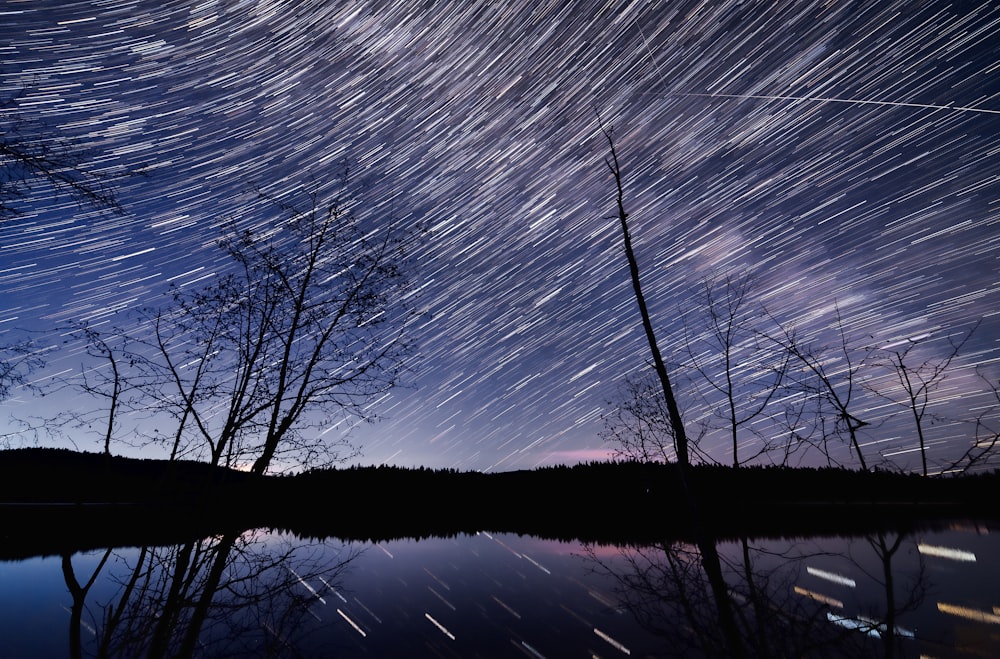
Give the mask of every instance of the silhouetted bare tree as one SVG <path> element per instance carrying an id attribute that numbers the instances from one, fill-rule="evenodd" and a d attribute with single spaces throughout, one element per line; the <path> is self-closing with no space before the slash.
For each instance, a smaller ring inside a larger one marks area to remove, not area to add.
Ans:
<path id="1" fill-rule="evenodd" d="M 160 440 L 169 443 L 171 457 L 204 452 L 212 464 L 231 466 L 252 459 L 252 472 L 265 473 L 277 456 L 293 457 L 298 464 L 311 464 L 319 452 L 333 450 L 320 439 L 305 436 L 303 430 L 332 427 L 335 416 L 347 414 L 370 419 L 369 402 L 396 384 L 410 347 L 402 332 L 410 313 L 405 262 L 420 228 L 365 223 L 352 212 L 350 200 L 343 195 L 328 202 L 309 192 L 305 208 L 267 197 L 261 197 L 281 212 L 282 220 L 266 232 L 229 223 L 219 245 L 236 266 L 233 271 L 196 290 L 174 288 L 167 307 L 146 312 L 153 336 L 135 340 L 128 356 L 139 372 L 131 381 L 150 398 L 152 407 L 174 419 L 175 429 Z"/>
<path id="2" fill-rule="evenodd" d="M 18 213 L 18 203 L 28 197 L 36 187 L 47 186 L 56 192 L 65 192 L 83 205 L 114 210 L 123 212 L 113 186 L 118 179 L 139 173 L 139 171 L 110 170 L 96 164 L 92 154 L 71 138 L 62 135 L 46 123 L 19 110 L 19 103 L 31 92 L 29 88 L 23 87 L 0 97 L 0 222 Z"/>
<path id="3" fill-rule="evenodd" d="M 84 584 L 80 584 L 76 576 L 72 563 L 72 556 L 66 552 L 61 555 L 61 566 L 64 580 L 72 598 L 72 605 L 70 611 L 69 644 L 69 655 L 74 659 L 82 658 L 83 654 L 82 648 L 81 629 L 83 622 L 83 616 L 86 606 L 86 598 L 111 555 L 112 550 L 108 548 L 104 553 L 90 577 Z"/>
<path id="4" fill-rule="evenodd" d="M 659 382 L 650 377 L 635 376 L 626 378 L 618 390 L 616 399 L 608 401 L 609 411 L 603 415 L 604 427 L 601 434 L 604 440 L 614 445 L 616 457 L 643 462 L 671 462 L 676 456 L 676 439 Z M 703 427 L 698 437 L 690 441 L 691 448 L 697 450 L 698 442 L 705 432 Z"/>
<path id="5" fill-rule="evenodd" d="M 689 364 L 709 390 L 706 402 L 719 422 L 716 427 L 728 433 L 735 467 L 759 456 L 771 448 L 767 439 L 759 433 L 754 435 L 755 445 L 749 455 L 740 456 L 741 433 L 752 429 L 752 424 L 763 416 L 782 385 L 791 360 L 790 355 L 784 352 L 770 352 L 763 346 L 757 320 L 763 315 L 753 302 L 754 282 L 750 273 L 705 280 L 700 297 L 696 298 L 693 313 L 703 318 L 703 324 L 694 323 L 695 338 L 686 341 Z"/>
<path id="6" fill-rule="evenodd" d="M 800 430 L 794 430 L 795 439 L 812 442 L 811 435 L 817 435 L 820 448 L 829 459 L 831 455 L 828 444 L 829 438 L 844 437 L 855 454 L 861 469 L 867 471 L 869 467 L 861 446 L 859 431 L 871 423 L 857 417 L 857 409 L 862 392 L 861 371 L 871 359 L 872 349 L 858 346 L 847 336 L 839 307 L 835 307 L 835 322 L 833 328 L 840 339 L 836 344 L 819 345 L 800 339 L 793 330 L 778 323 L 778 331 L 761 335 L 790 356 L 794 365 L 788 368 L 785 387 L 794 394 L 800 394 L 805 405 L 812 405 L 813 417 L 810 421 L 805 414 L 790 415 L 800 424 L 804 421 L 813 424 L 813 430 L 804 433 Z"/>
<path id="7" fill-rule="evenodd" d="M 870 390 L 878 396 L 906 409 L 912 417 L 919 444 L 923 475 L 928 476 L 927 445 L 925 434 L 925 423 L 940 418 L 930 411 L 933 395 L 947 377 L 950 366 L 979 324 L 956 341 L 949 338 L 949 347 L 943 355 L 925 358 L 918 355 L 920 349 L 933 338 L 929 333 L 892 342 L 878 350 L 882 357 L 874 363 L 889 372 L 897 387 L 869 386 Z"/>
<path id="8" fill-rule="evenodd" d="M 101 411 L 106 414 L 101 433 L 101 439 L 104 455 L 111 456 L 111 444 L 119 423 L 119 417 L 126 402 L 124 398 L 129 385 L 124 368 L 128 365 L 122 363 L 127 353 L 124 348 L 114 344 L 125 339 L 121 336 L 109 334 L 103 335 L 87 323 L 79 323 L 74 326 L 70 334 L 70 341 L 82 341 L 85 346 L 84 352 L 87 357 L 97 361 L 97 364 L 82 364 L 79 380 L 71 384 L 89 396 L 105 400 L 107 404 L 101 406 Z M 70 412 L 71 417 L 78 427 L 91 427 L 92 421 L 90 414 Z"/>
<path id="9" fill-rule="evenodd" d="M 628 223 L 628 215 L 624 206 L 624 187 L 621 168 L 618 159 L 611 128 L 605 128 L 602 123 L 601 129 L 608 142 L 611 157 L 604 160 L 615 181 L 616 193 L 617 217 L 619 221 L 633 289 L 658 380 L 661 388 L 670 428 L 670 433 L 674 443 L 674 450 L 678 464 L 683 468 L 689 464 L 689 443 L 684 424 L 666 366 L 659 348 L 649 311 L 642 290 L 638 263 L 632 243 Z"/>
<path id="10" fill-rule="evenodd" d="M 358 552 L 328 542 L 312 542 L 253 531 L 197 539 L 181 545 L 141 548 L 133 560 L 117 554 L 112 568 L 106 570 L 112 550 L 107 550 L 86 584 L 79 585 L 69 555 L 62 556 L 63 576 L 73 598 L 70 626 L 70 656 L 79 657 L 91 650 L 96 657 L 301 656 L 303 628 L 327 606 L 326 591 L 333 588 Z M 118 586 L 111 601 L 86 603 L 87 594 L 99 575 L 105 581 Z M 84 642 L 80 635 L 81 624 L 90 625 L 95 640 Z"/>
<path id="11" fill-rule="evenodd" d="M 123 178 L 143 174 L 142 169 L 110 168 L 96 165 L 92 154 L 77 141 L 63 135 L 46 123 L 21 111 L 18 104 L 32 91 L 25 86 L 13 90 L 0 88 L 0 223 L 19 214 L 19 206 L 41 188 L 57 193 L 67 193 L 81 205 L 124 213 L 114 185 Z M 0 344 L 0 402 L 9 397 L 13 389 L 28 385 L 30 375 L 44 365 L 43 353 L 47 350 L 30 339 L 15 338 Z"/>
<path id="12" fill-rule="evenodd" d="M 942 471 L 946 473 L 959 472 L 965 472 L 975 468 L 984 468 L 995 462 L 1000 455 L 1000 420 L 998 420 L 998 411 L 1000 411 L 1000 383 L 979 371 L 978 376 L 990 398 L 990 403 L 981 407 L 979 415 L 972 423 L 974 427 L 974 436 L 971 446 L 956 460 Z"/>
<path id="13" fill-rule="evenodd" d="M 0 401 L 7 399 L 15 388 L 27 385 L 31 374 L 36 370 L 44 365 L 43 349 L 39 348 L 29 339 L 23 339 L 0 345 Z"/>

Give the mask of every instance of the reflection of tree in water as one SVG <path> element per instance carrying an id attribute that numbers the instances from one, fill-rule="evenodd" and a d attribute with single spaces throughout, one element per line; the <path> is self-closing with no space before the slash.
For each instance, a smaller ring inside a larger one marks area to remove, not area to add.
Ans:
<path id="1" fill-rule="evenodd" d="M 924 563 L 920 559 L 915 573 L 904 575 L 897 574 L 893 568 L 893 561 L 897 556 L 907 537 L 903 534 L 894 534 L 881 532 L 866 536 L 864 545 L 872 550 L 878 562 L 879 572 L 875 573 L 866 570 L 862 561 L 854 561 L 861 571 L 884 590 L 885 596 L 884 616 L 879 617 L 879 611 L 872 611 L 858 628 L 868 637 L 881 639 L 882 655 L 888 659 L 903 655 L 901 645 L 908 637 L 908 632 L 900 629 L 897 621 L 901 615 L 915 611 L 922 605 L 927 591 L 927 585 Z M 906 582 L 901 584 L 901 578 L 905 578 Z"/>
<path id="2" fill-rule="evenodd" d="M 85 653 L 103 657 L 221 656 L 265 656 L 294 654 L 297 646 L 306 640 L 305 628 L 313 615 L 309 609 L 323 597 L 323 590 L 331 588 L 354 556 L 353 551 L 250 531 L 240 534 L 218 536 L 169 547 L 142 547 L 132 563 L 118 557 L 126 572 L 109 577 L 118 581 L 118 588 L 113 599 L 105 604 L 85 603 L 88 590 L 104 567 L 110 550 L 83 587 L 78 583 L 69 556 L 63 556 L 63 571 L 73 599 L 70 635 L 70 656 L 79 657 Z M 97 635 L 93 652 L 81 642 L 80 627 L 86 609 Z"/>
<path id="3" fill-rule="evenodd" d="M 922 564 L 914 574 L 901 575 L 894 572 L 893 562 L 907 536 L 877 533 L 849 545 L 849 552 L 841 557 L 852 562 L 884 596 L 882 602 L 867 609 L 856 619 L 834 613 L 821 596 L 805 596 L 796 586 L 808 560 L 828 553 L 808 550 L 800 543 L 773 541 L 758 546 L 744 538 L 720 553 L 718 542 L 691 544 L 673 542 L 623 548 L 614 560 L 600 559 L 595 551 L 587 551 L 596 571 L 614 578 L 620 601 L 644 629 L 665 639 L 662 655 L 681 657 L 903 657 L 902 644 L 909 640 L 897 627 L 899 615 L 915 610 L 921 603 L 926 590 Z M 712 581 L 723 581 L 727 606 L 718 606 Z M 873 553 L 877 569 L 865 569 Z"/>

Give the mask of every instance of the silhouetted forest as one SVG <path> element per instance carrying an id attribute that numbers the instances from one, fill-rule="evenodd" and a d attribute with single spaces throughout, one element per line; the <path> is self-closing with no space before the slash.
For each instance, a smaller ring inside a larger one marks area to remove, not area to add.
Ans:
<path id="1" fill-rule="evenodd" d="M 132 459 L 58 449 L 0 450 L 0 505 L 4 509 L 3 558 L 51 552 L 69 542 L 75 548 L 179 541 L 254 528 L 285 530 L 301 536 L 367 540 L 454 535 L 485 530 L 591 542 L 624 543 L 685 539 L 690 533 L 691 512 L 686 508 L 675 465 L 633 462 L 605 462 L 486 474 L 451 470 L 410 469 L 386 466 L 315 470 L 289 476 L 258 476 L 196 462 Z M 905 530 L 958 518 L 1000 519 L 997 497 L 1000 472 L 944 478 L 827 468 L 730 467 L 697 465 L 689 468 L 689 482 L 703 527 L 719 538 L 861 533 L 882 528 Z"/>

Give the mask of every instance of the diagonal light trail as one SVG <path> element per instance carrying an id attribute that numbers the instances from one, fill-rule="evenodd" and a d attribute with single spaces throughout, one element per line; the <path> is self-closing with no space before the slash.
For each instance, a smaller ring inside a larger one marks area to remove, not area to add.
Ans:
<path id="1" fill-rule="evenodd" d="M 926 109 L 960 111 L 990 114 L 1000 114 L 1000 110 L 963 106 L 940 105 L 903 102 L 869 100 L 863 99 L 851 99 L 832 97 L 793 96 L 775 95 L 733 94 L 709 93 L 675 93 L 670 95 L 686 97 L 700 97 L 746 99 L 781 100 L 823 102 L 832 102 L 865 105 L 875 105 L 897 107 L 906 107 Z"/>

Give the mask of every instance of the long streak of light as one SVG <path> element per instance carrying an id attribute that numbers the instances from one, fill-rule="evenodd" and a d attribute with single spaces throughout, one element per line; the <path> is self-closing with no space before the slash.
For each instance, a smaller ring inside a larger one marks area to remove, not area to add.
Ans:
<path id="1" fill-rule="evenodd" d="M 367 636 L 366 632 L 345 613 L 339 608 L 337 608 L 336 611 L 349 625 L 363 637 Z"/>
<path id="2" fill-rule="evenodd" d="M 519 645 L 529 652 L 530 654 L 538 659 L 546 659 L 546 657 L 525 641 L 521 641 Z"/>
<path id="3" fill-rule="evenodd" d="M 300 583 L 315 597 L 324 604 L 326 604 L 326 600 L 309 584 L 298 574 L 290 567 L 286 567 L 298 581 Z"/>
<path id="4" fill-rule="evenodd" d="M 865 616 L 861 616 L 854 618 L 836 615 L 827 611 L 827 618 L 830 622 L 846 628 L 855 630 L 875 638 L 880 638 L 886 633 L 887 625 L 876 620 Z M 893 631 L 897 637 L 913 639 L 917 635 L 912 631 L 896 626 Z"/>
<path id="5" fill-rule="evenodd" d="M 841 575 L 816 568 L 811 567 L 807 567 L 807 573 L 822 579 L 841 585 L 847 586 L 852 588 L 856 587 L 856 580 Z"/>
<path id="6" fill-rule="evenodd" d="M 903 102 L 870 100 L 866 99 L 854 99 L 834 97 L 741 94 L 704 93 L 670 93 L 669 95 L 684 97 L 729 98 L 738 99 L 783 100 L 821 102 L 831 102 L 864 105 L 875 105 L 897 107 L 908 107 L 924 109 L 960 111 L 990 114 L 1000 114 L 1000 110 L 995 110 L 969 106 L 961 106 L 926 104 Z M 658 64 L 653 57 L 650 46 L 640 26 L 639 31 L 642 38 L 643 44 L 656 70 L 662 84 L 666 87 L 666 81 Z"/>
<path id="7" fill-rule="evenodd" d="M 802 595 L 819 602 L 838 608 L 843 608 L 844 606 L 842 601 L 799 586 L 795 586 L 793 591 L 797 594 Z"/>
<path id="8" fill-rule="evenodd" d="M 613 647 L 626 655 L 630 655 L 631 653 L 627 647 L 604 632 L 597 628 L 594 628 L 594 633 Z"/>
<path id="9" fill-rule="evenodd" d="M 938 602 L 937 609 L 943 613 L 982 623 L 993 624 L 1000 624 L 1000 615 L 986 611 L 960 605 Z"/>
<path id="10" fill-rule="evenodd" d="M 360 607 L 374 619 L 377 623 L 382 624 L 383 622 L 380 618 L 363 603 L 355 596 L 353 599 Z"/>
<path id="11" fill-rule="evenodd" d="M 903 102 L 870 100 L 864 99 L 854 99 L 831 97 L 792 96 L 774 95 L 734 94 L 708 93 L 677 93 L 672 95 L 687 97 L 699 97 L 772 100 L 807 101 L 816 102 L 832 102 L 863 105 L 875 105 L 895 107 L 906 107 L 926 109 L 972 112 L 988 114 L 1000 114 L 1000 110 L 963 106 L 938 105 Z"/>
<path id="12" fill-rule="evenodd" d="M 918 552 L 924 555 L 939 557 L 962 562 L 976 562 L 976 555 L 972 552 L 946 547 L 924 544 L 918 544 Z"/>
<path id="13" fill-rule="evenodd" d="M 551 571 L 546 568 L 526 554 L 522 554 L 522 557 L 526 559 L 531 563 L 537 567 L 542 571 L 547 574 L 551 574 Z"/>
<path id="14" fill-rule="evenodd" d="M 517 619 L 521 619 L 521 615 L 504 602 L 497 597 L 492 595 L 492 599 L 513 616 Z"/>
<path id="15" fill-rule="evenodd" d="M 451 632 L 428 613 L 425 612 L 425 617 L 436 627 L 444 634 L 453 641 L 457 639 Z"/>

